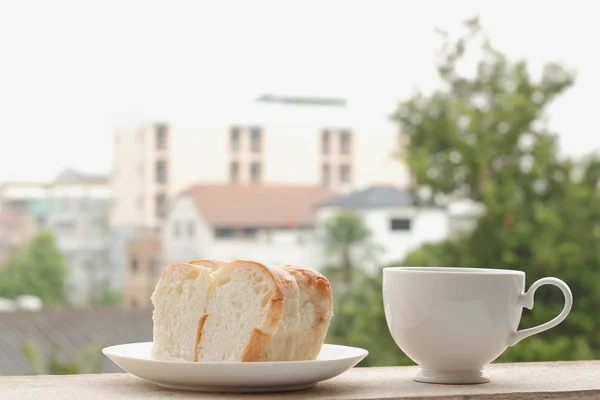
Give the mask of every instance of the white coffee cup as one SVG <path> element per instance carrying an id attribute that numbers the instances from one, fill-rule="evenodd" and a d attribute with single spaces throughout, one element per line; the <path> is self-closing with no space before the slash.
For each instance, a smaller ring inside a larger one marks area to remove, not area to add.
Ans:
<path id="1" fill-rule="evenodd" d="M 572 307 L 572 294 L 567 284 L 557 278 L 544 278 L 537 281 L 525 293 L 525 272 L 510 270 L 425 267 L 389 267 L 383 269 L 383 298 L 385 314 L 390 332 L 396 343 L 404 353 L 420 366 L 414 377 L 416 381 L 432 383 L 460 384 L 489 382 L 491 376 L 483 368 L 501 355 L 506 349 L 527 337 L 555 327 L 566 318 Z M 534 306 L 534 294 L 539 287 L 546 284 L 555 285 L 562 290 L 566 304 L 558 316 L 544 325 L 517 331 L 523 307 L 530 309 Z"/>

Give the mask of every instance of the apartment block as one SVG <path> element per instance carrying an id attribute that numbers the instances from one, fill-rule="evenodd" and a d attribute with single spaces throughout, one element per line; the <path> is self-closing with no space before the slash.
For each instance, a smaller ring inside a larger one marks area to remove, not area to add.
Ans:
<path id="1" fill-rule="evenodd" d="M 228 110 L 204 110 L 194 122 L 140 122 L 136 129 L 116 131 L 113 169 L 111 223 L 112 228 L 137 227 L 161 228 L 170 202 L 178 192 L 197 184 L 237 184 L 244 185 L 261 184 L 318 185 L 338 193 L 366 187 L 375 184 L 387 184 L 404 187 L 409 183 L 409 175 L 405 166 L 394 157 L 398 143 L 397 127 L 383 117 L 379 119 L 358 118 L 356 111 L 348 107 L 343 99 L 310 98 L 294 96 L 264 96 L 244 107 Z"/>

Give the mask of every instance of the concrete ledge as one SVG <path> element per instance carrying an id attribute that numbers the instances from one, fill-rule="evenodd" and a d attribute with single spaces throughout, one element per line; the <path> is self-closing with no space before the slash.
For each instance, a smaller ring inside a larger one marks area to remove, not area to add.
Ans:
<path id="1" fill-rule="evenodd" d="M 501 399 L 600 399 L 600 360 L 579 362 L 495 364 L 488 368 L 492 375 L 492 382 L 487 384 L 458 386 L 450 385 L 433 385 L 413 382 L 411 378 L 415 367 L 355 368 L 338 377 L 320 384 L 314 389 L 283 394 L 261 395 L 220 395 L 166 390 L 127 374 L 111 374 L 56 376 L 0 376 L 0 396 L 1 400 L 58 399 L 82 399 L 91 400 L 124 399 L 198 399 L 209 398 L 232 399 L 257 398 L 316 399 Z"/>

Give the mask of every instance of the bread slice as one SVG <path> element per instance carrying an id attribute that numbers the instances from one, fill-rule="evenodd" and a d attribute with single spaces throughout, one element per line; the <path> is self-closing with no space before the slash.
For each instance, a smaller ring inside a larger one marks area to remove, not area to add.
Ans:
<path id="1" fill-rule="evenodd" d="M 290 353 L 286 356 L 291 360 L 314 360 L 318 356 L 327 333 L 333 314 L 333 299 L 330 284 L 326 277 L 319 273 L 313 270 L 296 266 L 287 265 L 284 270 L 292 275 L 297 282 L 299 289 L 300 296 L 299 301 L 300 304 L 298 330 L 293 334 L 294 342 Z"/>
<path id="2" fill-rule="evenodd" d="M 241 260 L 234 260 L 222 266 L 215 274 L 209 295 L 207 306 L 207 317 L 202 330 L 199 349 L 199 361 L 262 361 L 263 351 L 268 342 L 277 331 L 284 316 L 284 299 L 286 294 L 297 295 L 297 287 L 293 278 L 282 269 L 271 268 L 257 262 Z"/>
<path id="3" fill-rule="evenodd" d="M 202 326 L 206 317 L 206 307 L 207 297 L 213 274 L 213 267 L 217 268 L 211 261 L 197 260 L 195 264 L 185 263 L 174 264 L 167 267 L 163 272 L 151 297 L 154 306 L 153 317 L 153 342 L 152 357 L 159 360 L 174 360 L 197 361 L 197 347 Z"/>

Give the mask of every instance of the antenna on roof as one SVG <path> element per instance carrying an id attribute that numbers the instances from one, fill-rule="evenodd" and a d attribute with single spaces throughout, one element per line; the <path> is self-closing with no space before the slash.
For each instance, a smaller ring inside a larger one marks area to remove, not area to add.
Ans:
<path id="1" fill-rule="evenodd" d="M 292 96 L 280 96 L 268 94 L 264 94 L 257 99 L 258 102 L 267 103 L 292 104 L 295 105 L 316 105 L 321 106 L 344 107 L 346 106 L 346 99 L 341 98 L 321 97 Z"/>

